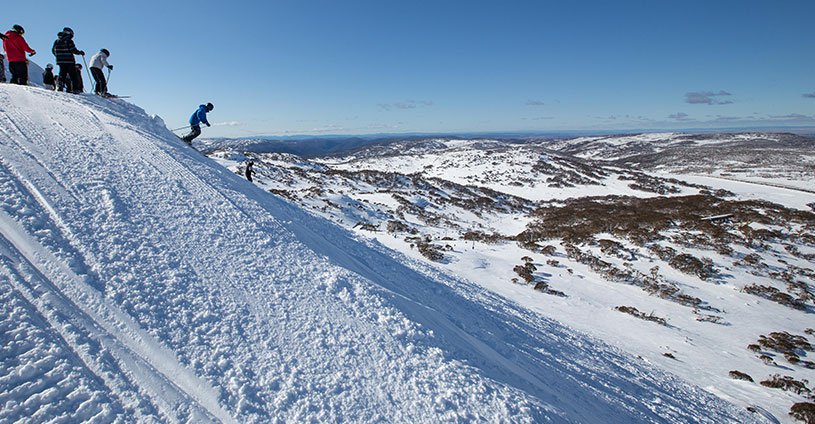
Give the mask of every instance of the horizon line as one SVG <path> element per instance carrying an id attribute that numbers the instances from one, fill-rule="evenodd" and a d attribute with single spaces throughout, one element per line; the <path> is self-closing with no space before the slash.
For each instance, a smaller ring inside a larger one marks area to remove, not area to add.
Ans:
<path id="1" fill-rule="evenodd" d="M 747 127 L 681 128 L 638 129 L 584 129 L 580 130 L 574 129 L 550 130 L 511 130 L 499 131 L 495 130 L 479 131 L 440 131 L 436 132 L 428 131 L 384 132 L 376 133 L 315 133 L 277 134 L 242 136 L 205 137 L 211 140 L 221 139 L 232 140 L 242 139 L 246 140 L 284 138 L 347 138 L 362 137 L 369 138 L 373 137 L 424 136 L 448 136 L 466 135 L 470 136 L 485 135 L 503 136 L 522 135 L 530 136 L 541 135 L 570 135 L 591 134 L 596 135 L 639 134 L 669 132 L 674 133 L 714 133 L 718 132 L 727 133 L 752 132 L 773 133 L 790 133 L 798 135 L 815 135 L 815 126 L 751 126 Z"/>

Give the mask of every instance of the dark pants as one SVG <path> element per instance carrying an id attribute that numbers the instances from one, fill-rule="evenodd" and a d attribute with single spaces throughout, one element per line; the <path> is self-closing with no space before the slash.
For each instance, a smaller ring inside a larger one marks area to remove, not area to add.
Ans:
<path id="1" fill-rule="evenodd" d="M 102 69 L 91 67 L 91 72 L 96 84 L 95 85 L 95 93 L 101 95 L 107 95 L 107 85 L 105 77 Z"/>
<path id="2" fill-rule="evenodd" d="M 191 144 L 192 140 L 199 136 L 201 134 L 201 130 L 200 125 L 191 125 L 191 133 L 182 138 L 184 141 Z"/>
<path id="3" fill-rule="evenodd" d="M 4 83 L 5 81 L 6 83 L 5 68 L 5 63 L 3 58 L 1 56 L 0 59 L 0 82 Z"/>
<path id="4" fill-rule="evenodd" d="M 71 92 L 78 93 L 81 75 L 76 68 L 76 64 L 59 64 L 59 90 L 63 92 L 63 87 L 66 91 Z"/>
<path id="5" fill-rule="evenodd" d="M 23 62 L 9 62 L 9 68 L 11 75 L 11 83 L 16 84 L 23 85 L 27 85 L 28 81 L 28 69 L 27 64 L 24 60 Z"/>

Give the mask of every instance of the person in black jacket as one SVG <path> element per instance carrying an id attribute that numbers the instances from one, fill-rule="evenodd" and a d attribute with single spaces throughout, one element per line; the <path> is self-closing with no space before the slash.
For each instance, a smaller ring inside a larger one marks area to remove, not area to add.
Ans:
<path id="1" fill-rule="evenodd" d="M 252 177 L 256 172 L 253 168 L 254 162 L 250 160 L 247 164 L 245 171 L 245 175 L 248 181 L 251 182 L 253 181 Z"/>
<path id="2" fill-rule="evenodd" d="M 72 84 L 72 88 L 74 93 L 84 93 L 84 82 L 83 78 L 82 73 L 83 68 L 81 64 L 75 64 L 76 71 L 78 78 Z"/>
<path id="3" fill-rule="evenodd" d="M 52 91 L 56 89 L 56 82 L 55 77 L 53 73 L 53 65 L 48 63 L 43 74 L 43 84 L 45 88 Z"/>
<path id="4" fill-rule="evenodd" d="M 60 92 L 65 86 L 68 92 L 80 93 L 77 89 L 81 83 L 81 75 L 77 70 L 74 55 L 80 55 L 84 56 L 84 51 L 77 49 L 73 40 L 74 33 L 71 28 L 65 27 L 61 32 L 57 34 L 58 38 L 53 44 L 52 51 L 56 58 L 57 65 L 59 66 L 59 80 Z"/>

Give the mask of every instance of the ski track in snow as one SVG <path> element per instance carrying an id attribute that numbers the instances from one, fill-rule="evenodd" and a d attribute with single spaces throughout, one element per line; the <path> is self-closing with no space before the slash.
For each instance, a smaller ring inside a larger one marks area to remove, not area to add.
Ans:
<path id="1" fill-rule="evenodd" d="M 445 276 L 372 243 L 358 241 L 347 232 L 257 188 L 181 144 L 163 125 L 127 103 L 19 87 L 0 87 L 0 278 L 1 334 L 0 421 L 294 422 L 299 421 L 407 422 L 760 422 L 764 420 L 592 339 L 525 310 L 474 285 Z"/>

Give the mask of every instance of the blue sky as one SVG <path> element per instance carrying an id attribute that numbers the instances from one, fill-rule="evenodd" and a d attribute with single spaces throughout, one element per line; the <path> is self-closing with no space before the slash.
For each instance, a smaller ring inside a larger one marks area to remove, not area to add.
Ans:
<path id="1" fill-rule="evenodd" d="M 415 132 L 608 130 L 635 129 L 776 126 L 815 126 L 815 33 L 812 29 L 815 1 L 498 1 L 276 0 L 257 1 L 46 1 L 36 2 L 5 2 L 0 17 L 0 27 L 7 29 L 17 22 L 26 28 L 26 38 L 38 54 L 32 60 L 42 65 L 54 61 L 49 48 L 63 26 L 72 26 L 78 47 L 91 54 L 104 46 L 111 51 L 112 74 L 111 93 L 133 95 L 132 102 L 163 118 L 170 128 L 181 127 L 199 103 L 210 101 L 216 106 L 204 136 L 240 136 L 306 134 L 353 134 Z"/>

